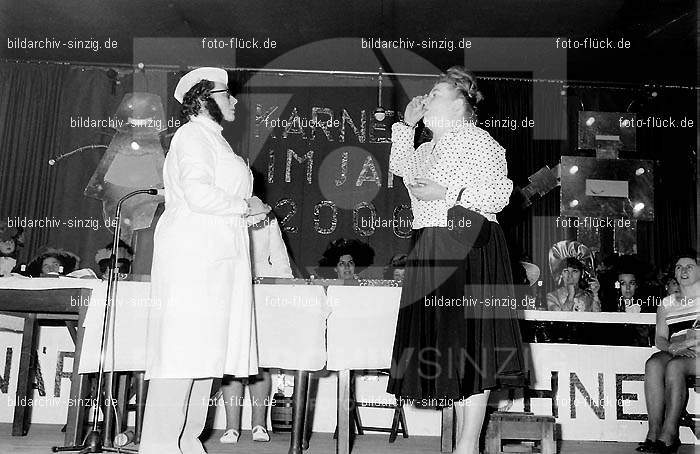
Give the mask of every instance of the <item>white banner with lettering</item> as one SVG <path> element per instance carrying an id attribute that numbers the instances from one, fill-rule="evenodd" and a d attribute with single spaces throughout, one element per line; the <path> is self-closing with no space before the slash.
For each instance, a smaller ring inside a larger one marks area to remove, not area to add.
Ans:
<path id="1" fill-rule="evenodd" d="M 646 409 L 644 401 L 643 376 L 645 360 L 654 352 L 652 348 L 571 345 L 567 344 L 530 344 L 533 365 L 533 390 L 538 390 L 540 397 L 530 399 L 531 411 L 536 414 L 555 415 L 563 440 L 597 440 L 642 441 L 646 432 Z M 39 389 L 35 390 L 32 406 L 32 421 L 36 423 L 64 424 L 66 419 L 74 345 L 64 327 L 41 327 L 38 354 L 40 369 Z M 21 333 L 0 330 L 0 422 L 11 422 L 13 416 L 21 340 Z M 336 401 L 336 374 L 328 374 L 319 381 L 314 431 L 331 432 L 335 429 Z M 440 432 L 439 411 L 409 407 L 405 409 L 410 434 L 438 436 Z M 386 385 L 386 377 L 373 378 L 357 380 L 357 398 L 366 401 L 390 402 L 392 397 L 384 392 Z M 362 417 L 367 425 L 390 425 L 391 411 L 362 408 Z M 691 391 L 687 411 L 697 414 L 700 398 Z M 510 411 L 522 411 L 524 407 L 522 393 L 517 391 Z M 508 406 L 507 393 L 500 391 L 491 404 L 501 407 Z M 681 441 L 693 444 L 696 440 L 688 428 L 681 428 Z M 223 412 L 219 409 L 215 423 L 216 428 L 224 428 Z"/>

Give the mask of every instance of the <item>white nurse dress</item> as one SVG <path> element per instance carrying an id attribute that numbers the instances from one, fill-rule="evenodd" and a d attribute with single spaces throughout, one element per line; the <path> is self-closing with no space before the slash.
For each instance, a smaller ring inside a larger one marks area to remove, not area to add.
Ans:
<path id="1" fill-rule="evenodd" d="M 155 230 L 151 296 L 147 337 L 146 378 L 196 378 L 219 377 L 224 375 L 245 376 L 257 374 L 258 368 L 256 333 L 253 315 L 253 298 L 248 228 L 245 219 L 247 205 L 245 201 L 252 193 L 252 175 L 245 161 L 235 154 L 221 133 L 222 127 L 208 118 L 195 116 L 175 133 L 164 165 L 165 209 Z"/>

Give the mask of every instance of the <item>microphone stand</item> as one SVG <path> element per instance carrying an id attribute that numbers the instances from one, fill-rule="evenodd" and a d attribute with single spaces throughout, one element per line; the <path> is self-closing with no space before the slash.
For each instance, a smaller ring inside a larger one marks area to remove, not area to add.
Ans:
<path id="1" fill-rule="evenodd" d="M 118 201 L 116 211 L 116 227 L 113 235 L 111 255 L 109 261 L 106 302 L 103 315 L 103 323 L 100 347 L 100 356 L 98 374 L 97 395 L 101 398 L 104 380 L 110 385 L 107 391 L 107 398 L 105 402 L 105 414 L 112 410 L 112 396 L 113 370 L 105 371 L 106 343 L 109 333 L 113 328 L 116 305 L 115 295 L 119 277 L 117 265 L 117 256 L 121 227 L 121 218 L 122 204 L 128 199 L 139 194 L 158 195 L 158 189 L 142 189 L 127 194 Z M 82 445 L 65 447 L 57 446 L 52 447 L 52 452 L 76 452 L 80 454 L 110 452 L 119 453 L 129 453 L 138 454 L 137 450 L 104 446 L 101 432 L 98 427 L 99 405 L 94 405 L 92 415 L 93 419 L 91 431 L 86 436 Z"/>

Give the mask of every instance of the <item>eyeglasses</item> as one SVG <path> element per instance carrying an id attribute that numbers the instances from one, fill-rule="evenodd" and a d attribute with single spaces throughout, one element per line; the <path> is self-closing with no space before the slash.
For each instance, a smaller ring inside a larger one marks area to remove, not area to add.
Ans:
<path id="1" fill-rule="evenodd" d="M 211 94 L 223 92 L 226 92 L 229 97 L 234 97 L 234 96 L 233 92 L 229 89 L 219 89 L 217 90 L 211 90 L 210 93 Z"/>

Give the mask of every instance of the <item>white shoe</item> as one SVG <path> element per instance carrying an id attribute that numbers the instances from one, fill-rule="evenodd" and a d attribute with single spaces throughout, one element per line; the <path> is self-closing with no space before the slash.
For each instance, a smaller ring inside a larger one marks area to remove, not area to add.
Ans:
<path id="1" fill-rule="evenodd" d="M 262 426 L 260 425 L 256 425 L 258 426 L 253 427 L 252 432 L 253 441 L 258 442 L 268 442 L 270 441 L 270 437 L 267 430 Z"/>
<path id="2" fill-rule="evenodd" d="M 238 442 L 240 435 L 239 431 L 234 429 L 229 429 L 224 432 L 224 434 L 219 438 L 220 443 L 229 444 L 234 444 Z"/>

